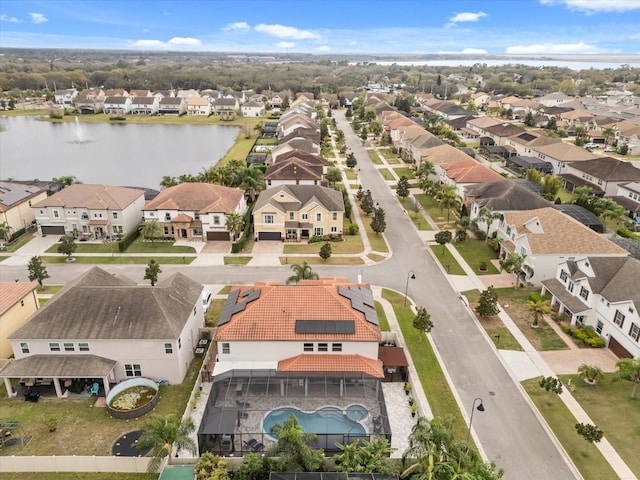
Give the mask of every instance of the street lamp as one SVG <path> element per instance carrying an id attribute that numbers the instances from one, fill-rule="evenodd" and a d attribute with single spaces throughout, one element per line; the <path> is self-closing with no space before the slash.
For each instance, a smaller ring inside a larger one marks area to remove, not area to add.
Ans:
<path id="1" fill-rule="evenodd" d="M 406 306 L 407 300 L 408 289 L 409 279 L 414 279 L 416 278 L 415 273 L 411 270 L 410 270 L 407 275 L 405 290 L 404 301 L 404 306 Z"/>
<path id="2" fill-rule="evenodd" d="M 478 397 L 473 400 L 470 419 L 468 430 L 468 433 L 466 441 L 466 448 L 468 451 L 468 446 L 469 442 L 473 419 L 475 409 L 477 408 L 477 410 L 483 412 L 485 409 L 483 405 L 483 400 L 479 397 Z M 477 407 L 476 406 L 476 401 L 480 401 Z"/>

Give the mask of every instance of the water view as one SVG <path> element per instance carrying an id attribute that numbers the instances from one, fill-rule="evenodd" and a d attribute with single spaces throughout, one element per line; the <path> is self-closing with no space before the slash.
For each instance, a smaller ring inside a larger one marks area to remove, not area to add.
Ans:
<path id="1" fill-rule="evenodd" d="M 6 130 L 0 133 L 0 179 L 33 180 L 50 180 L 54 177 L 74 176 L 83 183 L 101 183 L 113 185 L 146 187 L 158 189 L 163 175 L 176 176 L 183 174 L 196 174 L 216 163 L 234 143 L 239 131 L 239 127 L 188 125 L 88 124 L 77 122 L 56 123 L 40 121 L 32 117 L 0 117 L 0 125 Z"/>

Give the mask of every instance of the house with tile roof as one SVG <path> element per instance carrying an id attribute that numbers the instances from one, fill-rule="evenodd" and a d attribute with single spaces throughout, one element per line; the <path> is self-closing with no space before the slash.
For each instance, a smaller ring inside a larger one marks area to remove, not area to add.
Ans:
<path id="1" fill-rule="evenodd" d="M 568 164 L 572 162 L 579 162 L 598 158 L 598 156 L 581 147 L 571 144 L 563 142 L 559 142 L 543 145 L 531 146 L 531 152 L 530 156 L 536 157 L 543 161 L 548 162 L 553 166 L 553 171 L 554 175 L 559 175 L 566 172 Z"/>
<path id="2" fill-rule="evenodd" d="M 159 108 L 158 113 L 162 115 L 179 115 L 186 111 L 186 99 L 178 97 L 164 96 L 159 99 Z"/>
<path id="3" fill-rule="evenodd" d="M 423 159 L 430 148 L 440 146 L 445 144 L 442 140 L 429 132 L 426 133 L 417 137 L 408 140 L 404 149 L 404 152 L 406 159 L 410 159 L 414 165 L 421 165 Z"/>
<path id="4" fill-rule="evenodd" d="M 277 162 L 268 165 L 264 175 L 264 179 L 266 183 L 267 187 L 282 185 L 319 185 L 328 186 L 324 178 L 327 162 L 321 163 L 319 162 L 311 163 L 305 160 L 303 156 L 285 154 L 286 158 L 279 157 Z M 312 158 L 322 158 L 313 155 Z"/>
<path id="5" fill-rule="evenodd" d="M 25 323 L 39 308 L 39 302 L 36 294 L 37 282 L 0 282 L 0 360 L 10 358 L 14 353 L 8 337 Z"/>
<path id="6" fill-rule="evenodd" d="M 344 204 L 341 192 L 331 188 L 314 185 L 281 185 L 266 189 L 260 194 L 253 210 L 254 228 L 256 240 L 280 240 L 296 241 L 307 240 L 313 236 L 342 236 L 342 230 L 344 214 Z"/>
<path id="7" fill-rule="evenodd" d="M 458 197 L 463 198 L 466 187 L 478 184 L 483 184 L 488 182 L 499 181 L 503 179 L 501 175 L 490 168 L 470 157 L 469 156 L 466 160 L 439 165 L 440 179 L 441 183 L 455 187 L 456 193 Z"/>
<path id="8" fill-rule="evenodd" d="M 213 374 L 220 374 L 236 369 L 263 370 L 292 373 L 336 375 L 353 374 L 357 376 L 364 375 L 375 378 L 384 378 L 382 364 L 378 359 L 378 344 L 382 340 L 372 292 L 367 284 L 350 284 L 346 278 L 326 278 L 318 280 L 305 280 L 296 285 L 289 285 L 273 282 L 258 282 L 252 286 L 233 286 L 218 323 L 214 339 L 218 346 L 218 357 Z"/>
<path id="9" fill-rule="evenodd" d="M 198 96 L 190 96 L 186 98 L 187 110 L 187 115 L 203 116 L 207 116 L 211 115 L 212 111 L 212 106 L 207 98 L 202 97 Z"/>
<path id="10" fill-rule="evenodd" d="M 143 190 L 125 187 L 96 184 L 73 184 L 39 202 L 31 204 L 40 234 L 62 235 L 67 234 L 82 235 L 94 238 L 102 238 L 106 236 L 125 236 L 137 228 L 142 216 L 142 210 L 145 202 Z"/>
<path id="11" fill-rule="evenodd" d="M 158 113 L 159 109 L 159 99 L 154 96 L 134 96 L 131 100 L 131 114 L 148 115 L 153 115 Z"/>
<path id="12" fill-rule="evenodd" d="M 536 285 L 556 275 L 557 266 L 564 261 L 577 259 L 586 256 L 598 256 L 615 258 L 628 256 L 629 252 L 615 244 L 576 220 L 551 207 L 530 210 L 504 212 L 503 217 L 497 228 L 497 236 L 500 240 L 500 256 L 505 257 L 514 252 L 524 257 L 523 264 L 531 270 L 528 274 L 520 271 L 520 279 Z"/>
<path id="13" fill-rule="evenodd" d="M 247 212 L 247 206 L 243 190 L 209 183 L 187 182 L 164 189 L 152 200 L 145 205 L 143 209 L 144 220 L 156 220 L 160 223 L 165 237 L 177 240 L 226 241 L 233 240 L 226 226 L 226 216 L 232 213 L 243 215 Z"/>
<path id="14" fill-rule="evenodd" d="M 10 235 L 32 225 L 35 220 L 35 215 L 31 206 L 47 198 L 47 189 L 37 186 L 0 181 L 0 223 L 6 222 L 9 228 Z M 0 232 L 0 238 L 4 234 Z"/>
<path id="15" fill-rule="evenodd" d="M 631 257 L 621 257 L 617 258 L 594 256 L 584 256 L 573 260 L 567 260 L 558 265 L 555 277 L 542 282 L 542 294 L 549 292 L 552 296 L 551 305 L 562 315 L 568 316 L 573 327 L 590 327 L 603 339 L 608 348 L 620 358 L 640 358 L 640 290 L 637 285 L 637 281 L 640 277 L 640 261 Z"/>
<path id="16" fill-rule="evenodd" d="M 630 162 L 611 157 L 599 157 L 595 159 L 572 163 L 567 166 L 566 172 L 560 175 L 564 181 L 564 187 L 568 192 L 573 192 L 576 187 L 586 186 L 592 189 L 593 193 L 598 196 L 603 196 L 610 197 L 616 195 L 620 184 L 632 182 L 640 182 L 640 169 L 637 168 Z"/>
<path id="17" fill-rule="evenodd" d="M 179 273 L 161 279 L 154 287 L 139 284 L 131 279 L 114 275 L 98 267 L 92 268 L 68 284 L 9 337 L 16 358 L 0 370 L 0 374 L 11 397 L 13 390 L 9 380 L 19 378 L 51 378 L 59 398 L 63 396 L 65 379 L 81 378 L 100 379 L 101 386 L 108 394 L 111 384 L 134 377 L 145 377 L 157 381 L 166 380 L 175 385 L 183 381 L 199 341 L 200 328 L 204 328 L 204 315 L 201 298 L 203 286 Z"/>
<path id="18" fill-rule="evenodd" d="M 629 218 L 640 224 L 640 182 L 628 182 L 630 183 L 619 184 L 618 189 L 615 195 L 610 198 L 623 207 L 628 212 Z"/>
<path id="19" fill-rule="evenodd" d="M 250 100 L 250 101 L 242 105 L 241 110 L 243 116 L 248 117 L 261 117 L 265 115 L 266 108 L 264 102 L 257 100 Z"/>
<path id="20" fill-rule="evenodd" d="M 561 139 L 550 137 L 543 131 L 528 130 L 510 137 L 506 140 L 505 145 L 513 147 L 518 155 L 531 156 L 533 151 L 532 149 L 537 146 L 542 146 L 551 144 L 560 143 Z"/>

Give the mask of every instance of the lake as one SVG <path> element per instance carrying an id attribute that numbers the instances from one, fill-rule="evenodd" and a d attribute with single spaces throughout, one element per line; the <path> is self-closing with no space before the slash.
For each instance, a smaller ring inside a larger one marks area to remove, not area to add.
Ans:
<path id="1" fill-rule="evenodd" d="M 31 180 L 50 180 L 54 177 L 74 176 L 83 183 L 98 183 L 112 185 L 144 187 L 158 189 L 163 176 L 178 176 L 184 174 L 196 174 L 216 163 L 234 143 L 240 127 L 189 125 L 166 125 L 93 123 L 89 124 L 69 122 L 59 123 L 40 121 L 33 117 L 0 117 L 0 125 L 6 130 L 0 133 L 0 179 Z"/>

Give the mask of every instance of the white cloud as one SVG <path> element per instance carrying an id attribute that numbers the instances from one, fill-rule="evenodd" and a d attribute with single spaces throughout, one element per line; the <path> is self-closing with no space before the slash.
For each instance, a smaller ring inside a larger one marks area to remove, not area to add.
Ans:
<path id="1" fill-rule="evenodd" d="M 595 46 L 579 42 L 580 43 L 568 44 L 535 44 L 523 46 L 511 46 L 506 48 L 505 53 L 510 54 L 589 54 L 604 53 L 603 50 Z"/>
<path id="2" fill-rule="evenodd" d="M 250 26 L 248 23 L 244 22 L 234 22 L 236 23 L 231 23 L 222 28 L 223 31 L 246 31 L 250 30 Z"/>
<path id="3" fill-rule="evenodd" d="M 321 37 L 319 35 L 309 30 L 303 30 L 293 27 L 276 24 L 259 24 L 254 29 L 259 32 L 265 33 L 280 38 L 288 38 L 300 40 L 303 39 L 317 39 Z"/>
<path id="4" fill-rule="evenodd" d="M 20 23 L 23 21 L 15 17 L 10 17 L 5 14 L 1 14 L 0 17 L 0 21 L 3 22 L 16 23 Z"/>
<path id="5" fill-rule="evenodd" d="M 323 45 L 316 48 L 316 50 L 323 52 L 326 52 L 331 50 L 331 47 L 327 45 Z"/>
<path id="6" fill-rule="evenodd" d="M 43 14 L 31 12 L 27 14 L 31 17 L 32 22 L 36 24 L 40 24 L 45 23 L 49 21 Z"/>
<path id="7" fill-rule="evenodd" d="M 640 40 L 640 33 L 635 33 L 637 34 L 631 34 L 629 38 L 633 40 Z"/>
<path id="8" fill-rule="evenodd" d="M 452 54 L 473 55 L 481 55 L 488 54 L 488 51 L 484 49 L 468 48 L 466 48 L 460 51 L 440 51 L 436 53 L 441 54 Z"/>
<path id="9" fill-rule="evenodd" d="M 149 48 L 162 48 L 167 47 L 165 43 L 159 40 L 138 40 L 134 42 L 133 42 L 132 46 L 136 47 Z"/>
<path id="10" fill-rule="evenodd" d="M 283 48 L 287 49 L 295 47 L 296 44 L 293 42 L 287 42 L 283 41 L 276 44 L 277 47 L 279 48 Z"/>
<path id="11" fill-rule="evenodd" d="M 174 37 L 168 41 L 169 46 L 170 45 L 201 45 L 201 41 L 199 39 L 188 37 Z"/>
<path id="12" fill-rule="evenodd" d="M 472 22 L 477 22 L 481 18 L 488 15 L 485 13 L 480 11 L 475 13 L 471 12 L 467 12 L 459 13 L 455 15 L 449 19 L 451 23 Z"/>
<path id="13" fill-rule="evenodd" d="M 640 9 L 640 2 L 637 0 L 540 0 L 540 4 L 547 5 L 562 4 L 566 5 L 568 9 L 583 11 L 588 13 L 599 12 L 621 12 Z"/>

